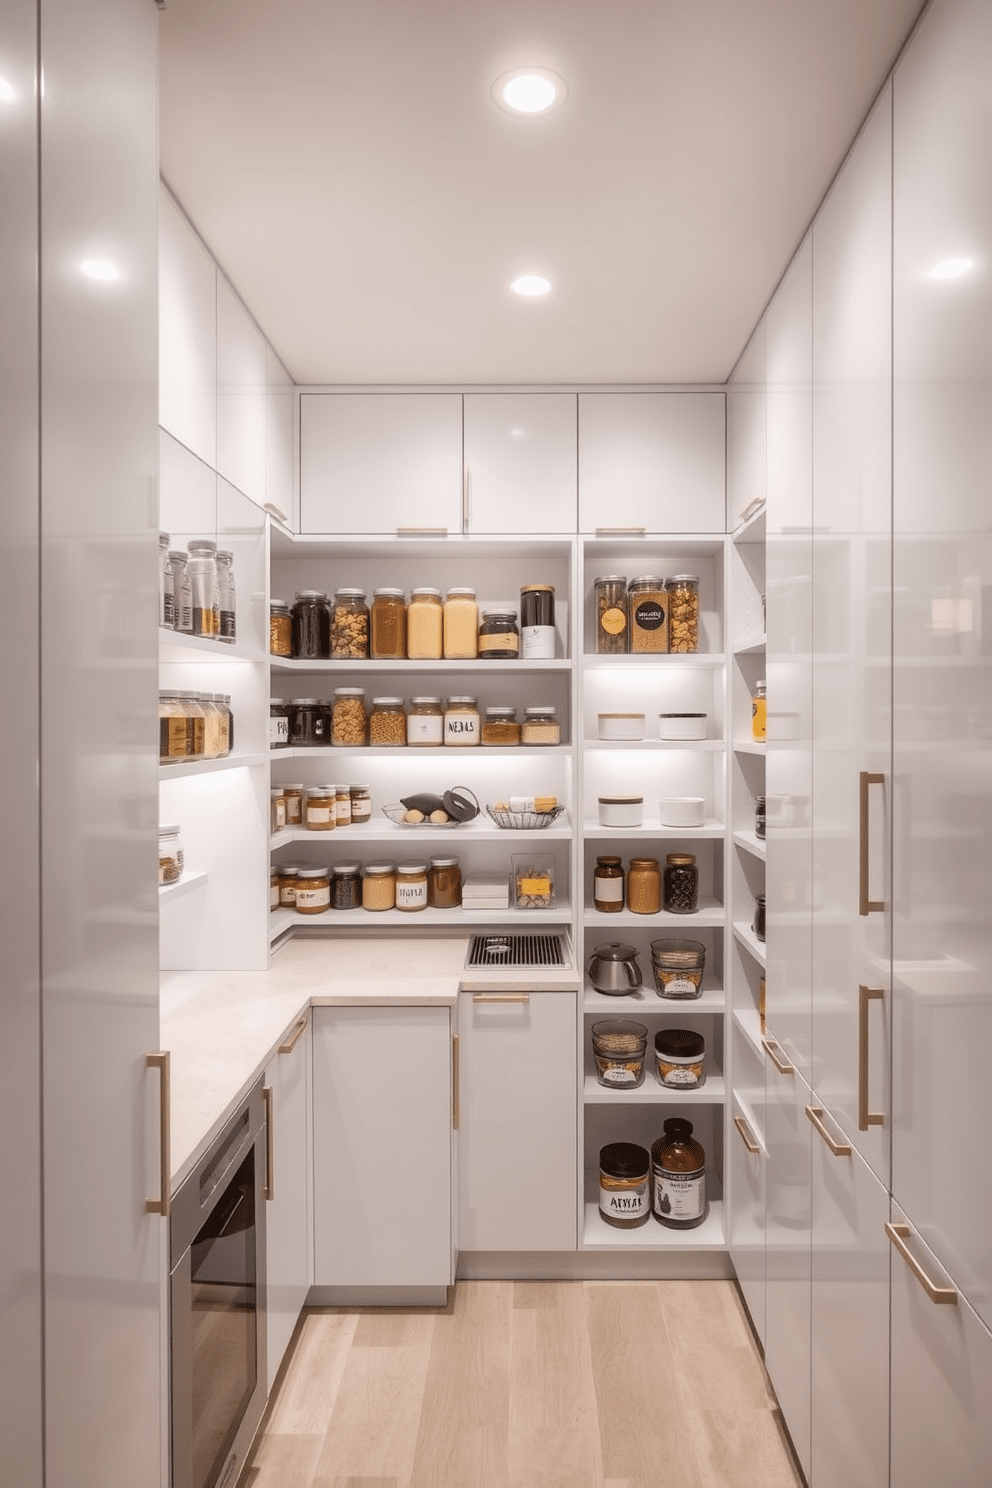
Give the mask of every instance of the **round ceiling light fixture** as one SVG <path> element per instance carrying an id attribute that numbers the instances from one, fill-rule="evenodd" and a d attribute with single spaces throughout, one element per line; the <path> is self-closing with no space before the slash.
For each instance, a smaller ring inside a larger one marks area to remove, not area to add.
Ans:
<path id="1" fill-rule="evenodd" d="M 549 294 L 552 288 L 551 282 L 544 276 L 533 274 L 524 274 L 511 281 L 509 287 L 512 292 L 521 297 L 528 298 L 538 298 Z"/>
<path id="2" fill-rule="evenodd" d="M 564 79 L 549 69 L 537 67 L 520 67 L 503 74 L 493 83 L 491 91 L 494 100 L 504 111 L 518 115 L 530 116 L 545 114 L 561 105 L 567 96 L 568 91 Z"/>

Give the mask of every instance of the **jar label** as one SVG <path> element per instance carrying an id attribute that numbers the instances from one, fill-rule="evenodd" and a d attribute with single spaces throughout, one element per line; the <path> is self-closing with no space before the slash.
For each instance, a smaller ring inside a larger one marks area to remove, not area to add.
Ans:
<path id="1" fill-rule="evenodd" d="M 477 743 L 479 731 L 479 716 L 466 713 L 446 716 L 444 722 L 445 744 L 463 745 Z"/>
<path id="2" fill-rule="evenodd" d="M 398 880 L 396 884 L 395 901 L 397 909 L 419 909 L 427 906 L 427 884 L 426 879 L 422 881 L 407 883 Z"/>
<path id="3" fill-rule="evenodd" d="M 407 743 L 432 744 L 441 745 L 443 734 L 443 719 L 439 714 L 433 715 L 426 714 L 422 715 L 412 713 L 407 715 Z"/>
<path id="4" fill-rule="evenodd" d="M 663 604 L 655 600 L 646 600 L 636 605 L 634 613 L 634 622 L 639 629 L 651 631 L 657 630 L 664 625 L 666 617 Z"/>
<path id="5" fill-rule="evenodd" d="M 307 826 L 325 826 L 333 820 L 337 812 L 328 807 L 307 806 Z"/>
<path id="6" fill-rule="evenodd" d="M 594 882 L 594 898 L 596 902 L 614 903 L 622 902 L 624 891 L 624 881 L 622 875 L 615 878 L 596 878 Z"/>
<path id="7" fill-rule="evenodd" d="M 286 796 L 286 826 L 302 825 L 302 797 L 298 795 Z"/>
<path id="8" fill-rule="evenodd" d="M 599 1208 L 604 1215 L 614 1219 L 638 1219 L 649 1212 L 648 1184 L 646 1180 L 633 1188 L 617 1190 L 600 1185 Z"/>
<path id="9" fill-rule="evenodd" d="M 521 654 L 525 660 L 555 659 L 556 632 L 553 626 L 525 626 L 521 630 Z"/>
<path id="10" fill-rule="evenodd" d="M 481 634 L 478 639 L 478 650 L 480 655 L 493 651 L 518 653 L 519 647 L 519 638 L 514 632 L 499 632 L 494 634 Z"/>
<path id="11" fill-rule="evenodd" d="M 636 1084 L 638 1079 L 638 1071 L 625 1064 L 616 1064 L 610 1063 L 600 1070 L 601 1078 L 613 1085 L 619 1085 Z"/>
<path id="12" fill-rule="evenodd" d="M 270 890 L 270 910 L 276 910 L 280 905 L 280 892 L 278 882 L 274 881 L 271 885 Z"/>
<path id="13" fill-rule="evenodd" d="M 666 1061 L 659 1061 L 662 1081 L 667 1086 L 693 1087 L 699 1084 L 701 1067 L 698 1063 L 684 1066 L 670 1064 Z"/>
<path id="14" fill-rule="evenodd" d="M 692 1220 L 700 1218 L 705 1211 L 705 1168 L 688 1174 L 668 1172 L 655 1164 L 654 1169 L 654 1212 L 661 1217 L 682 1220 Z"/>
<path id="15" fill-rule="evenodd" d="M 620 608 L 608 608 L 601 613 L 600 620 L 600 626 L 607 634 L 615 636 L 620 634 L 626 629 L 627 621 L 625 613 Z"/>
<path id="16" fill-rule="evenodd" d="M 280 902 L 283 907 L 295 908 L 297 892 L 295 883 L 280 885 Z"/>
<path id="17" fill-rule="evenodd" d="M 272 803 L 272 830 L 275 831 L 285 828 L 286 824 L 286 818 L 285 803 L 284 799 L 280 799 Z"/>
<path id="18" fill-rule="evenodd" d="M 697 985 L 687 978 L 672 978 L 665 983 L 665 994 L 671 996 L 695 996 L 698 990 Z"/>
<path id="19" fill-rule="evenodd" d="M 330 887 L 327 885 L 322 887 L 310 888 L 298 888 L 296 892 L 296 906 L 298 910 L 330 908 Z"/>
<path id="20" fill-rule="evenodd" d="M 352 817 L 350 800 L 337 802 L 335 810 L 335 821 L 337 826 L 344 826 L 351 825 Z"/>

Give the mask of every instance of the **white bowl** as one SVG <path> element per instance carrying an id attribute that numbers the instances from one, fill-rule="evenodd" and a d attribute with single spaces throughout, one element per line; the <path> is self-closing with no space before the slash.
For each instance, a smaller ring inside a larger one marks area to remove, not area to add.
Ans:
<path id="1" fill-rule="evenodd" d="M 643 824 L 643 796 L 612 795 L 598 798 L 600 824 L 609 827 L 636 827 Z"/>
<path id="2" fill-rule="evenodd" d="M 669 797 L 659 800 L 659 820 L 662 825 L 676 827 L 701 827 L 704 823 L 704 797 Z"/>
<path id="3" fill-rule="evenodd" d="M 698 741 L 706 738 L 707 718 L 706 713 L 672 713 L 674 714 L 659 714 L 660 730 L 660 738 L 664 740 L 687 740 Z"/>
<path id="4" fill-rule="evenodd" d="M 636 741 L 643 740 L 645 736 L 645 713 L 599 713 L 598 718 L 599 739 L 613 741 Z"/>

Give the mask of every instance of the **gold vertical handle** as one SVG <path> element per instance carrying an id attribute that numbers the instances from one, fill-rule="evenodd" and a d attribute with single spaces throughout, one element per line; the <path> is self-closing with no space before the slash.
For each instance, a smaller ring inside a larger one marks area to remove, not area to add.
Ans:
<path id="1" fill-rule="evenodd" d="M 795 1067 L 783 1059 L 779 1058 L 781 1047 L 776 1040 L 765 1037 L 761 1041 L 766 1052 L 778 1071 L 783 1075 L 795 1073 Z"/>
<path id="2" fill-rule="evenodd" d="M 884 912 L 886 908 L 885 901 L 871 901 L 869 883 L 869 836 L 870 802 L 869 794 L 871 786 L 884 784 L 885 776 L 881 773 L 862 771 L 859 777 L 859 916 L 866 916 L 872 913 Z"/>
<path id="3" fill-rule="evenodd" d="M 806 1105 L 805 1110 L 806 1114 L 811 1123 L 821 1136 L 833 1154 L 838 1157 L 851 1155 L 852 1151 L 851 1145 L 837 1141 L 830 1133 L 823 1121 L 824 1111 L 822 1107 Z"/>
<path id="4" fill-rule="evenodd" d="M 470 497 L 471 493 L 470 482 L 471 478 L 469 468 L 466 464 L 463 468 L 462 495 L 462 529 L 463 535 L 468 533 L 470 529 Z"/>
<path id="5" fill-rule="evenodd" d="M 530 993 L 472 994 L 472 1003 L 504 1004 L 511 1003 L 528 1004 L 530 999 Z"/>
<path id="6" fill-rule="evenodd" d="M 862 984 L 859 988 L 859 1031 L 858 1122 L 860 1131 L 867 1131 L 871 1125 L 884 1125 L 885 1119 L 884 1112 L 869 1111 L 869 1002 L 884 1000 L 884 989 L 866 986 Z"/>
<path id="7" fill-rule="evenodd" d="M 736 1116 L 732 1119 L 748 1152 L 752 1154 L 759 1154 L 761 1149 L 759 1145 L 754 1139 L 745 1121 L 740 1116 Z"/>
<path id="8" fill-rule="evenodd" d="M 460 1075 L 459 1054 L 460 1046 L 458 1033 L 453 1033 L 452 1038 L 452 1128 L 458 1131 L 460 1122 Z"/>
<path id="9" fill-rule="evenodd" d="M 170 1140 L 171 1118 L 171 1068 L 169 1051 L 146 1053 L 146 1068 L 158 1070 L 160 1079 L 159 1150 L 159 1197 L 145 1200 L 145 1213 L 168 1217 L 171 1209 L 171 1145 Z"/>
<path id="10" fill-rule="evenodd" d="M 278 1046 L 278 1053 L 281 1055 L 291 1054 L 307 1026 L 307 1017 L 303 1016 L 295 1025 L 288 1039 Z"/>
<path id="11" fill-rule="evenodd" d="M 262 1094 L 266 1120 L 266 1178 L 264 1192 L 264 1196 L 267 1201 L 271 1201 L 274 1197 L 274 1134 L 273 1111 L 273 1087 L 263 1087 Z"/>
<path id="12" fill-rule="evenodd" d="M 956 1288 L 938 1286 L 927 1274 L 919 1262 L 911 1253 L 906 1242 L 912 1231 L 908 1224 L 894 1224 L 886 1222 L 885 1229 L 890 1241 L 900 1253 L 930 1299 L 936 1304 L 954 1304 L 958 1301 Z"/>

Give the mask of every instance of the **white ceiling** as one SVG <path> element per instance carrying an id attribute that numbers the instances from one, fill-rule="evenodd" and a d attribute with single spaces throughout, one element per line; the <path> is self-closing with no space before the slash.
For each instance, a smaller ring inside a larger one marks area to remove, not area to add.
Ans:
<path id="1" fill-rule="evenodd" d="M 722 383 L 734 364 L 920 8 L 920 0 L 169 0 L 161 18 L 161 153 L 163 174 L 298 383 Z M 489 87 L 498 74 L 518 65 L 548 66 L 567 79 L 566 104 L 543 118 L 510 117 L 494 106 Z M 556 287 L 543 301 L 520 301 L 506 291 L 509 280 L 524 271 L 545 273 Z"/>

